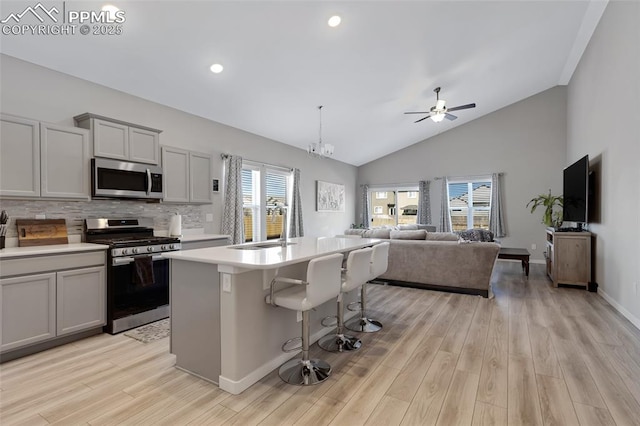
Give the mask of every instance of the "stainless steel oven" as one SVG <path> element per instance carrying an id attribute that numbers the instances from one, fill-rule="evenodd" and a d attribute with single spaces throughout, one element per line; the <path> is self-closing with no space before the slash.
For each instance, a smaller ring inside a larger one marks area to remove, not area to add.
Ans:
<path id="1" fill-rule="evenodd" d="M 148 199 L 162 199 L 163 195 L 163 179 L 162 168 L 154 165 L 97 158 L 91 159 L 92 171 L 91 177 L 92 187 L 92 197 L 97 198 L 125 198 Z"/>
<path id="2" fill-rule="evenodd" d="M 109 244 L 107 264 L 107 324 L 104 331 L 114 334 L 161 319 L 169 317 L 169 287 L 170 283 L 169 260 L 163 257 L 164 252 L 180 250 L 181 246 L 179 239 L 171 237 L 153 237 L 152 219 L 86 219 L 86 242 Z"/>

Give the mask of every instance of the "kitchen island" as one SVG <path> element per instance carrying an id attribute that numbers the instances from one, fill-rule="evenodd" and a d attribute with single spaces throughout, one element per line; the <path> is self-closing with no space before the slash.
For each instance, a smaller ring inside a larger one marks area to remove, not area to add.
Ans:
<path id="1" fill-rule="evenodd" d="M 380 239 L 299 237 L 289 239 L 284 247 L 278 242 L 270 241 L 232 246 L 207 248 L 169 253 L 165 256 L 171 259 L 171 330 L 170 351 L 176 355 L 176 367 L 218 384 L 220 388 L 234 394 L 240 393 L 296 354 L 282 352 L 282 343 L 301 334 L 301 315 L 293 311 L 268 305 L 264 302 L 274 275 L 305 279 L 307 264 L 311 259 L 334 253 L 342 253 L 377 244 Z M 331 328 L 322 327 L 320 321 L 324 316 L 335 315 L 335 301 L 328 301 L 311 313 L 311 342 L 330 332 Z M 346 298 L 345 303 L 358 297 L 355 293 Z"/>

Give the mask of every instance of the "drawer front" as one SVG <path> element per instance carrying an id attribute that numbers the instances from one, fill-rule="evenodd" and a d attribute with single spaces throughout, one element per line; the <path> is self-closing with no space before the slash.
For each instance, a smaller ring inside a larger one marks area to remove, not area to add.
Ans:
<path id="1" fill-rule="evenodd" d="M 0 273 L 3 278 L 13 276 L 61 270 L 75 268 L 80 268 L 92 266 L 102 266 L 106 264 L 106 250 L 99 251 L 57 255 L 36 256 L 3 260 L 1 263 Z"/>

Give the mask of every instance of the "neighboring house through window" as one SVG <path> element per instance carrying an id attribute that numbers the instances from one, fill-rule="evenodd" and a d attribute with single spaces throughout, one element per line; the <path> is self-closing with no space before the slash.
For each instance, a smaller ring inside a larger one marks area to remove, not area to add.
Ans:
<path id="1" fill-rule="evenodd" d="M 489 223 L 491 200 L 491 177 L 472 180 L 460 180 L 448 179 L 448 206 L 451 218 L 452 231 L 459 231 L 474 228 L 489 229 Z"/>
<path id="2" fill-rule="evenodd" d="M 281 206 L 289 204 L 291 183 L 291 171 L 287 169 L 245 161 L 243 162 L 242 177 L 244 220 L 245 242 L 280 238 L 283 228 L 284 212 Z"/>
<path id="3" fill-rule="evenodd" d="M 384 188 L 384 190 L 376 189 L 369 191 L 371 223 L 369 225 L 373 227 L 388 225 L 393 226 L 401 224 L 416 224 L 418 204 L 418 194 L 417 185 L 406 187 L 392 187 Z"/>

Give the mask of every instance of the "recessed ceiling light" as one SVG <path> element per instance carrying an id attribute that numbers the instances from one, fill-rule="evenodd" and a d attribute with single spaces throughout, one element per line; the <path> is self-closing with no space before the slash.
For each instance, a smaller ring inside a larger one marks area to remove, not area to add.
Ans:
<path id="1" fill-rule="evenodd" d="M 336 15 L 329 18 L 328 23 L 329 26 L 332 27 L 337 27 L 341 22 L 341 17 Z"/>
<path id="2" fill-rule="evenodd" d="M 114 14 L 120 10 L 120 9 L 115 6 L 108 4 L 106 5 L 105 5 L 100 9 L 103 11 L 108 12 L 113 15 Z"/>
<path id="3" fill-rule="evenodd" d="M 222 65 L 220 64 L 213 64 L 210 68 L 210 70 L 214 73 L 221 73 L 223 70 L 224 69 Z"/>

